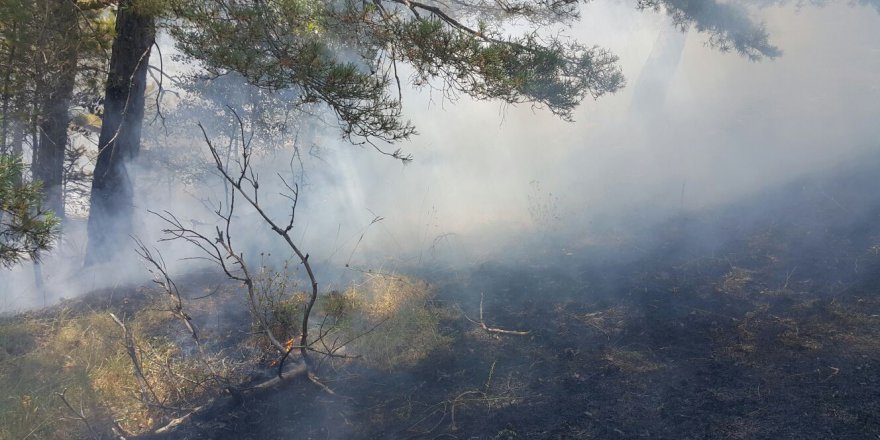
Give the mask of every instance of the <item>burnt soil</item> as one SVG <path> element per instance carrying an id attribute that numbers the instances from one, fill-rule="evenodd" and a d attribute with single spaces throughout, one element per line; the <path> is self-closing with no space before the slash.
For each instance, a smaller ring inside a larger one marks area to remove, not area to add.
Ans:
<path id="1" fill-rule="evenodd" d="M 355 367 L 322 373 L 323 382 L 337 392 L 334 396 L 306 381 L 294 381 L 268 393 L 250 396 L 230 407 L 200 416 L 170 437 L 199 439 L 529 439 L 758 439 L 880 439 L 880 193 L 874 190 L 876 173 L 846 168 L 831 178 L 815 176 L 731 206 L 677 217 L 614 244 L 563 250 L 537 247 L 518 263 L 483 263 L 460 272 L 428 271 L 421 275 L 434 285 L 437 302 L 457 306 L 464 312 L 443 322 L 442 332 L 454 338 L 449 348 L 436 351 L 416 365 L 388 373 Z M 477 318 L 481 291 L 485 296 L 485 320 L 489 326 L 531 332 L 526 336 L 488 333 L 467 318 Z"/>

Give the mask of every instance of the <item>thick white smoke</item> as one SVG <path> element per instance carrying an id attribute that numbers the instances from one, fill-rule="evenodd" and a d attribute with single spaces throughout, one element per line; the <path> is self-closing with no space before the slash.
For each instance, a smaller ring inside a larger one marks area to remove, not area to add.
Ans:
<path id="1" fill-rule="evenodd" d="M 808 173 L 879 152 L 880 126 L 875 121 L 880 109 L 880 14 L 869 5 L 844 3 L 802 8 L 783 4 L 749 10 L 757 21 L 764 21 L 772 42 L 784 52 L 779 58 L 757 62 L 706 46 L 707 36 L 690 29 L 685 35 L 671 32 L 671 19 L 661 14 L 637 11 L 630 3 L 604 1 L 586 5 L 582 22 L 565 31 L 582 41 L 606 47 L 619 56 L 629 86 L 616 95 L 584 103 L 569 124 L 540 109 L 469 100 L 447 101 L 436 91 L 403 89 L 405 114 L 415 122 L 420 134 L 401 148 L 414 155 L 414 162 L 405 166 L 372 150 L 343 143 L 330 127 L 299 142 L 303 152 L 318 145 L 317 157 L 303 153 L 307 174 L 296 230 L 311 258 L 343 273 L 350 267 L 379 270 L 441 258 L 467 265 L 521 244 L 562 238 L 568 248 L 602 240 L 598 231 L 631 218 L 649 222 L 680 212 L 725 204 Z M 183 218 L 209 223 L 214 220 L 198 198 L 223 199 L 219 180 L 208 177 L 201 186 L 183 188 L 167 175 L 169 186 L 144 183 L 137 203 L 145 242 L 159 238 L 158 223 L 145 210 L 170 210 Z M 31 268 L 21 268 L 0 278 L 0 308 L 16 308 L 42 303 L 31 282 Z M 244 209 L 238 238 L 249 255 L 265 251 L 284 255 L 268 228 L 255 227 L 251 215 Z M 280 151 L 259 164 L 266 195 L 277 192 L 276 171 L 289 171 L 289 151 Z M 208 159 L 192 124 L 176 128 L 190 143 L 177 145 L 183 137 L 168 137 L 169 147 L 186 149 L 201 160 Z M 79 275 L 75 268 L 57 277 L 50 299 L 85 289 L 68 280 Z M 167 248 L 169 262 L 197 252 L 188 248 Z M 287 213 L 283 198 L 267 199 L 278 216 Z M 137 276 L 144 273 L 137 264 L 116 272 Z M 213 135 L 221 135 L 220 123 L 205 121 Z M 339 275 L 328 268 L 323 273 L 331 284 Z M 370 226 L 376 215 L 385 219 Z"/>

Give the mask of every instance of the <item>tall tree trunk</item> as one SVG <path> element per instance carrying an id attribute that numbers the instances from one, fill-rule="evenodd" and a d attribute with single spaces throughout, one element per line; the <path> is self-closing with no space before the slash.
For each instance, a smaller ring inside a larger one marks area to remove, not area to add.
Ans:
<path id="1" fill-rule="evenodd" d="M 9 51 L 6 62 L 6 70 L 4 74 L 2 105 L 2 127 L 0 127 L 0 154 L 4 154 L 8 152 L 9 144 L 7 144 L 11 115 L 10 102 L 12 98 L 10 89 L 12 80 L 12 75 L 14 68 L 14 62 L 16 58 L 17 41 L 14 37 L 9 43 Z M 18 22 L 12 22 L 12 35 L 17 36 Z"/>
<path id="2" fill-rule="evenodd" d="M 23 146 L 25 138 L 25 125 L 20 121 L 14 121 L 12 127 L 12 131 L 11 154 L 16 157 L 21 157 L 23 152 Z M 23 175 L 19 174 L 13 181 L 14 185 L 19 186 L 23 183 Z"/>
<path id="3" fill-rule="evenodd" d="M 62 192 L 65 153 L 68 141 L 69 109 L 75 83 L 78 54 L 78 19 L 75 4 L 68 0 L 50 0 L 47 9 L 49 35 L 46 46 L 51 51 L 46 67 L 42 93 L 39 97 L 40 135 L 35 161 L 32 167 L 34 178 L 43 182 L 45 206 L 60 217 L 64 217 L 64 203 Z"/>
<path id="4" fill-rule="evenodd" d="M 105 96 L 103 121 L 99 142 L 99 152 L 93 178 L 88 226 L 88 243 L 85 260 L 86 265 L 107 261 L 119 252 L 131 233 L 133 206 L 133 188 L 126 164 L 139 153 L 144 107 L 146 78 L 151 48 L 155 37 L 154 17 L 142 15 L 132 6 L 133 0 L 120 0 L 118 8 L 116 23 L 116 35 L 113 44 Z"/>
<path id="5" fill-rule="evenodd" d="M 630 104 L 630 116 L 635 122 L 643 127 L 650 125 L 662 124 L 666 123 L 664 107 L 669 89 L 675 77 L 684 51 L 687 38 L 687 33 L 674 26 L 664 26 L 655 42 L 651 53 L 643 68 L 633 88 L 632 100 Z"/>

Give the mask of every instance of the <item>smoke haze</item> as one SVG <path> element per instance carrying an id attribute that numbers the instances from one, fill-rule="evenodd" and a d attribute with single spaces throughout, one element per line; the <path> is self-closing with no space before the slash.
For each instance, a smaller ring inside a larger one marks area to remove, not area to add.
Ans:
<path id="1" fill-rule="evenodd" d="M 369 150 L 334 146 L 328 162 L 342 170 L 344 197 L 324 196 L 333 185 L 318 185 L 315 191 L 328 201 L 340 200 L 339 209 L 365 224 L 373 217 L 369 210 L 384 217 L 382 231 L 370 231 L 370 243 L 394 255 L 401 251 L 418 253 L 442 234 L 456 234 L 460 243 L 494 234 L 498 244 L 520 242 L 522 236 L 552 228 L 559 238 L 589 240 L 591 222 L 611 223 L 630 217 L 658 220 L 684 209 L 691 211 L 723 205 L 808 174 L 877 153 L 880 130 L 873 121 L 880 108 L 880 87 L 875 74 L 880 65 L 880 16 L 870 8 L 840 4 L 814 8 L 773 7 L 753 10 L 754 18 L 765 23 L 772 42 L 785 53 L 776 59 L 756 62 L 706 46 L 706 35 L 692 30 L 683 35 L 674 31 L 669 18 L 659 14 L 641 13 L 621 3 L 593 3 L 585 10 L 583 22 L 569 31 L 579 39 L 607 47 L 620 56 L 630 86 L 616 95 L 584 104 L 571 125 L 529 106 L 503 107 L 495 103 L 462 101 L 449 103 L 423 89 L 404 97 L 405 107 L 421 134 L 404 148 L 415 155 L 414 163 L 404 167 Z"/>
<path id="2" fill-rule="evenodd" d="M 584 103 L 569 124 L 542 110 L 460 98 L 453 103 L 431 88 L 403 90 L 404 114 L 414 122 L 420 134 L 400 146 L 416 159 L 406 166 L 367 147 L 347 145 L 332 128 L 314 124 L 302 127 L 297 141 L 306 172 L 296 228 L 306 250 L 324 266 L 321 283 L 343 282 L 344 266 L 368 270 L 392 270 L 408 265 L 431 262 L 473 264 L 539 243 L 565 251 L 599 242 L 635 223 L 647 225 L 675 215 L 729 204 L 802 176 L 878 155 L 880 100 L 880 16 L 872 5 L 843 3 L 798 7 L 782 4 L 746 9 L 755 23 L 764 23 L 771 43 L 783 52 L 776 58 L 755 62 L 734 52 L 725 54 L 707 44 L 711 37 L 695 28 L 679 33 L 669 15 L 635 10 L 633 4 L 601 0 L 584 7 L 583 20 L 564 32 L 584 42 L 604 47 L 618 55 L 629 86 L 615 95 Z M 161 222 L 145 212 L 169 210 L 182 219 L 207 223 L 205 233 L 210 233 L 214 219 L 202 201 L 224 201 L 221 181 L 205 170 L 197 182 L 182 186 L 178 175 L 154 169 L 140 173 L 137 206 L 142 240 L 151 243 L 160 237 Z M 165 128 L 154 122 L 146 139 L 164 139 L 168 151 L 185 151 L 186 160 L 206 162 L 209 158 L 191 119 L 184 124 L 169 120 Z M 0 309 L 11 310 L 43 304 L 33 285 L 31 267 L 2 274 Z M 247 255 L 256 258 L 262 251 L 285 256 L 269 229 L 258 223 L 252 213 L 242 209 L 236 237 Z M 288 211 L 284 198 L 269 199 L 280 187 L 275 174 L 291 175 L 290 149 L 264 155 L 258 166 L 271 211 L 282 218 Z M 50 301 L 105 284 L 109 280 L 82 279 L 77 265 L 47 281 Z M 230 115 L 209 109 L 193 118 L 216 117 L 217 121 L 202 120 L 211 136 L 222 137 Z M 115 283 L 146 278 L 141 265 L 126 261 Z M 196 254 L 195 249 L 162 244 L 168 262 Z M 82 249 L 74 230 L 67 232 L 72 243 L 46 265 L 68 258 Z M 251 98 L 244 91 L 240 96 L 226 95 L 230 107 L 243 108 Z M 168 264 L 178 274 L 193 266 Z M 147 140 L 145 150 L 159 148 Z"/>

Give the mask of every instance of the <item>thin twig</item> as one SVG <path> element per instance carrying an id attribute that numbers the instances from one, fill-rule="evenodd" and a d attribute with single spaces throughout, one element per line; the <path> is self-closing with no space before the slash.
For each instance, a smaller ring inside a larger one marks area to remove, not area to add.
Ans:
<path id="1" fill-rule="evenodd" d="M 125 348 L 132 362 L 133 368 L 133 372 L 141 390 L 141 398 L 144 403 L 148 404 L 160 402 L 150 386 L 143 373 L 142 367 L 139 359 L 133 338 L 126 324 L 114 314 L 110 313 L 111 318 L 122 328 Z"/>
<path id="2" fill-rule="evenodd" d="M 83 422 L 93 437 L 93 438 L 98 439 L 101 437 L 96 430 L 92 427 L 84 413 L 84 410 L 81 405 L 79 411 L 75 410 L 68 400 L 67 400 L 65 395 L 68 388 L 66 388 L 59 393 L 57 392 L 55 393 L 61 400 L 67 408 L 68 408 L 75 418 Z"/>
<path id="3" fill-rule="evenodd" d="M 481 291 L 481 297 L 479 311 L 479 324 L 481 328 L 487 332 L 501 334 L 522 336 L 529 335 L 531 331 L 521 331 L 507 330 L 494 327 L 490 327 L 485 323 L 483 315 L 483 294 Z"/>

